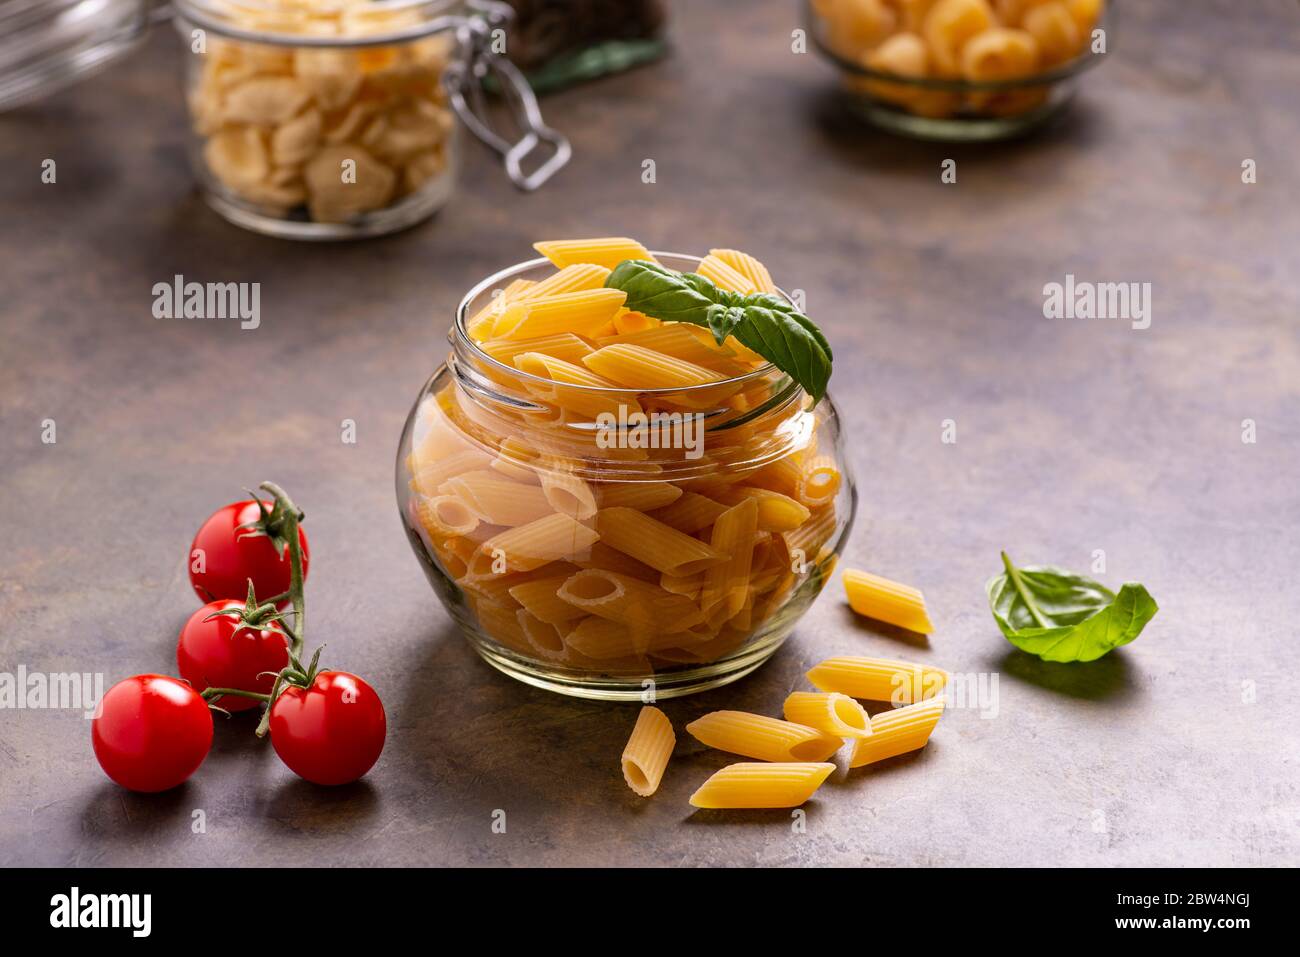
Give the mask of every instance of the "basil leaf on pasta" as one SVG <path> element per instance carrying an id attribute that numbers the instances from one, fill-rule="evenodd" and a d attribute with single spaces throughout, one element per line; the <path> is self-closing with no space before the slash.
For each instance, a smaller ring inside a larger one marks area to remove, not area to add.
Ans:
<path id="1" fill-rule="evenodd" d="M 665 321 L 684 322 L 708 328 L 719 344 L 731 336 L 793 378 L 817 402 L 824 396 L 831 372 L 832 354 L 828 341 L 812 321 L 778 296 L 762 293 L 746 295 L 718 288 L 709 278 L 693 273 L 680 273 L 646 260 L 627 260 L 617 265 L 606 280 L 605 287 L 619 289 L 627 293 L 626 308 Z"/>

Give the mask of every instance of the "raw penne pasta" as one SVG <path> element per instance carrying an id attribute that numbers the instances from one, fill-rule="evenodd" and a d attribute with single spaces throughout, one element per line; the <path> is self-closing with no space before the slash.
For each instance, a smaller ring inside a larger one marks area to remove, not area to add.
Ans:
<path id="1" fill-rule="evenodd" d="M 523 299 L 505 305 L 494 325 L 493 338 L 509 340 L 544 337 L 566 332 L 584 335 L 596 335 L 609 324 L 626 298 L 626 293 L 620 290 L 600 288 L 559 294 L 542 298 Z"/>
<path id="2" fill-rule="evenodd" d="M 431 498 L 417 498 L 417 513 L 424 528 L 432 534 L 455 536 L 466 535 L 474 531 L 479 523 L 479 517 L 472 512 L 464 501 L 455 495 L 444 495 Z"/>
<path id="3" fill-rule="evenodd" d="M 833 500 L 840 487 L 842 479 L 838 466 L 832 457 L 821 455 L 811 459 L 801 467 L 794 495 L 801 503 L 810 508 L 822 506 Z"/>
<path id="4" fill-rule="evenodd" d="M 484 338 L 485 333 L 489 333 L 497 318 L 506 305 L 537 285 L 534 281 L 523 279 L 515 279 L 497 295 L 493 297 L 492 302 L 481 310 L 466 323 L 466 330 L 472 338 L 478 340 Z"/>
<path id="5" fill-rule="evenodd" d="M 602 569 L 585 569 L 568 578 L 558 591 L 558 597 L 589 614 L 636 627 L 642 631 L 654 627 L 676 632 L 683 631 L 704 620 L 698 608 L 688 597 L 667 592 L 655 584 Z"/>
<path id="6" fill-rule="evenodd" d="M 625 260 L 639 260 L 654 261 L 648 250 L 637 241 L 624 237 L 537 242 L 533 244 L 535 249 L 560 269 L 577 264 L 595 264 L 611 270 Z"/>
<path id="7" fill-rule="evenodd" d="M 629 787 L 641 797 L 650 797 L 657 790 L 675 745 L 675 735 L 670 721 L 658 708 L 647 706 L 641 709 L 635 725 L 621 758 L 622 772 Z"/>
<path id="8" fill-rule="evenodd" d="M 856 613 L 921 634 L 929 634 L 934 630 L 927 613 L 922 593 L 917 589 L 856 569 L 845 569 L 842 576 L 849 603 Z"/>
<path id="9" fill-rule="evenodd" d="M 514 481 L 491 470 L 479 470 L 461 474 L 447 481 L 442 487 L 466 504 L 473 514 L 484 522 L 505 526 L 524 525 L 556 512 L 539 486 Z"/>
<path id="10" fill-rule="evenodd" d="M 710 280 L 719 288 L 745 294 L 756 292 L 757 288 L 754 282 L 719 257 L 710 254 L 704 258 L 696 269 L 696 273 Z"/>
<path id="11" fill-rule="evenodd" d="M 617 335 L 596 340 L 596 344 L 601 347 L 619 344 L 639 346 L 664 355 L 676 358 L 709 368 L 713 368 L 713 364 L 722 361 L 734 363 L 734 358 L 729 350 L 724 350 L 712 342 L 710 334 L 702 328 L 691 324 L 673 322 L 634 332 L 622 332 Z"/>
<path id="12" fill-rule="evenodd" d="M 856 740 L 848 763 L 851 769 L 925 747 L 945 707 L 945 700 L 940 696 L 881 713 L 872 718 L 872 735 Z"/>
<path id="13" fill-rule="evenodd" d="M 703 587 L 705 572 L 687 576 L 676 576 L 664 574 L 660 576 L 660 587 L 671 593 L 683 595 L 692 598 L 697 598 Z"/>
<path id="14" fill-rule="evenodd" d="M 807 507 L 789 496 L 768 489 L 741 486 L 718 491 L 715 497 L 727 505 L 734 505 L 747 498 L 755 501 L 758 508 L 758 528 L 765 531 L 790 531 L 798 528 L 809 520 L 811 513 Z"/>
<path id="15" fill-rule="evenodd" d="M 833 763 L 748 763 L 731 764 L 714 773 L 689 799 L 694 807 L 709 809 L 729 809 L 790 808 L 800 806 L 808 800 L 835 768 Z"/>
<path id="16" fill-rule="evenodd" d="M 613 321 L 616 334 L 627 334 L 644 331 L 656 328 L 662 324 L 660 320 L 638 312 L 627 310 L 616 315 Z"/>
<path id="17" fill-rule="evenodd" d="M 643 655 L 698 642 L 690 632 L 677 633 L 648 631 L 643 627 L 597 616 L 590 616 L 583 619 L 563 636 L 566 647 L 589 661 L 604 663 L 613 660 L 640 659 Z"/>
<path id="18" fill-rule="evenodd" d="M 557 625 L 578 620 L 586 616 L 587 612 L 565 601 L 557 592 L 574 572 L 566 572 L 513 585 L 509 589 L 510 596 L 535 618 L 543 623 Z"/>
<path id="19" fill-rule="evenodd" d="M 660 572 L 680 576 L 704 570 L 723 561 L 723 557 L 701 542 L 643 513 L 628 508 L 614 507 L 598 511 L 596 515 L 596 528 L 600 538 L 606 544 L 646 564 Z"/>
<path id="20" fill-rule="evenodd" d="M 580 363 L 583 357 L 594 351 L 593 347 L 584 339 L 571 333 L 565 332 L 538 338 L 512 340 L 496 339 L 483 343 L 481 347 L 489 356 L 506 365 L 512 365 L 517 356 L 527 353 L 535 353 L 564 361 L 573 364 Z"/>
<path id="21" fill-rule="evenodd" d="M 752 256 L 734 249 L 711 249 L 708 255 L 724 263 L 748 279 L 759 292 L 775 293 L 777 289 L 769 272 L 763 264 Z"/>
<path id="22" fill-rule="evenodd" d="M 566 649 L 561 635 L 555 624 L 543 622 L 525 608 L 521 608 L 516 611 L 516 616 L 525 638 L 533 652 L 548 661 L 564 661 Z"/>
<path id="23" fill-rule="evenodd" d="M 626 387 L 661 389 L 687 387 L 720 381 L 723 377 L 715 371 L 636 345 L 616 343 L 601 348 L 582 357 L 583 364 L 605 380 Z"/>
<path id="24" fill-rule="evenodd" d="M 947 684 L 948 672 L 934 667 L 894 660 L 851 656 L 842 656 L 824 660 L 809 671 L 806 676 L 814 686 L 825 692 L 837 692 L 860 700 L 892 701 L 898 704 L 908 704 L 938 695 Z"/>
<path id="25" fill-rule="evenodd" d="M 609 269 L 596 264 L 586 263 L 578 263 L 561 268 L 557 272 L 526 289 L 519 292 L 514 298 L 519 299 L 544 298 L 562 294 L 603 288 L 610 273 Z"/>
<path id="26" fill-rule="evenodd" d="M 502 561 L 510 571 L 527 571 L 560 559 L 582 558 L 599 537 L 598 533 L 564 514 L 552 514 L 535 521 L 500 533 L 485 541 L 480 549 L 480 555 L 489 562 Z"/>
<path id="27" fill-rule="evenodd" d="M 582 568 L 605 570 L 653 583 L 659 582 L 662 576 L 660 572 L 601 541 L 597 541 L 591 547 L 587 556 L 574 564 Z"/>
<path id="28" fill-rule="evenodd" d="M 736 711 L 714 711 L 685 726 L 688 732 L 706 746 L 765 761 L 780 762 L 824 762 L 843 746 L 842 739 L 799 724 L 765 716 Z"/>
<path id="29" fill-rule="evenodd" d="M 562 471 L 547 471 L 540 476 L 540 484 L 547 501 L 555 511 L 572 517 L 579 520 L 586 520 L 593 516 L 597 509 L 596 497 L 589 484 L 582 479 L 570 473 Z"/>
<path id="30" fill-rule="evenodd" d="M 514 358 L 515 367 L 528 374 L 559 383 L 539 391 L 543 396 L 564 408 L 593 419 L 603 415 L 618 416 L 620 411 L 625 415 L 642 410 L 634 397 L 624 397 L 617 384 L 602 378 L 579 365 L 565 362 L 540 353 L 524 353 Z M 580 387 L 566 389 L 566 384 Z"/>
<path id="31" fill-rule="evenodd" d="M 485 632 L 501 644 L 515 651 L 525 654 L 531 653 L 532 648 L 520 624 L 516 613 L 517 609 L 512 606 L 485 600 L 477 602 L 475 610 L 480 625 Z"/>
<path id="32" fill-rule="evenodd" d="M 784 700 L 783 711 L 786 720 L 812 728 L 823 733 L 843 738 L 857 738 L 871 735 L 870 715 L 853 698 L 841 693 L 793 692 Z"/>
<path id="33" fill-rule="evenodd" d="M 728 506 L 708 497 L 688 491 L 672 504 L 656 510 L 651 517 L 681 532 L 692 534 L 710 526 L 727 510 Z"/>
<path id="34" fill-rule="evenodd" d="M 602 508 L 619 506 L 632 508 L 641 511 L 648 511 L 668 506 L 683 495 L 681 487 L 665 482 L 623 482 L 606 484 L 600 487 L 598 497 L 599 504 Z"/>
<path id="35" fill-rule="evenodd" d="M 754 499 L 746 499 L 720 515 L 712 527 L 710 546 L 716 553 L 725 557 L 725 561 L 706 569 L 699 607 L 706 616 L 711 615 L 717 606 L 723 607 L 726 619 L 740 612 L 749 596 L 753 553 L 753 541 L 757 529 L 758 505 Z"/>
<path id="36" fill-rule="evenodd" d="M 441 494 L 439 490 L 443 483 L 454 476 L 486 467 L 492 460 L 487 454 L 476 450 L 467 450 L 442 459 L 437 459 L 422 465 L 412 478 L 412 487 L 421 494 L 429 498 L 436 497 Z"/>

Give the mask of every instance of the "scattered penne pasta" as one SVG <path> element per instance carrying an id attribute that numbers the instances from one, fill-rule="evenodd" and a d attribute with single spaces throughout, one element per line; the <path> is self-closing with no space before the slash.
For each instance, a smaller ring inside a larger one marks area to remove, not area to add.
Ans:
<path id="1" fill-rule="evenodd" d="M 629 787 L 641 797 L 650 797 L 657 790 L 675 745 L 675 737 L 670 720 L 657 708 L 648 706 L 642 708 L 628 742 L 623 751 L 621 762 L 624 777 Z"/>
<path id="2" fill-rule="evenodd" d="M 833 763 L 774 763 L 736 763 L 719 770 L 691 795 L 690 802 L 695 807 L 709 809 L 725 809 L 792 808 L 804 804 L 820 786 L 835 768 Z"/>
<path id="3" fill-rule="evenodd" d="M 706 746 L 769 762 L 825 762 L 843 745 L 842 739 L 793 722 L 737 711 L 714 711 L 687 725 L 686 731 Z"/>
<path id="4" fill-rule="evenodd" d="M 925 747 L 945 707 L 945 700 L 939 696 L 879 714 L 872 718 L 872 735 L 855 741 L 849 764 L 852 769 Z"/>
<path id="5" fill-rule="evenodd" d="M 936 696 L 945 688 L 948 677 L 947 672 L 934 667 L 893 660 L 850 656 L 825 659 L 806 674 L 810 682 L 823 692 L 837 692 L 859 700 L 890 701 L 900 704 L 908 704 Z"/>
<path id="6" fill-rule="evenodd" d="M 845 569 L 842 577 L 850 605 L 858 614 L 922 634 L 930 634 L 934 630 L 925 607 L 923 595 L 919 590 L 857 569 Z"/>
<path id="7" fill-rule="evenodd" d="M 836 692 L 793 692 L 786 699 L 783 706 L 783 712 L 787 721 L 813 728 L 822 733 L 844 739 L 854 739 L 868 736 L 872 733 L 870 717 L 858 702 L 844 694 Z"/>

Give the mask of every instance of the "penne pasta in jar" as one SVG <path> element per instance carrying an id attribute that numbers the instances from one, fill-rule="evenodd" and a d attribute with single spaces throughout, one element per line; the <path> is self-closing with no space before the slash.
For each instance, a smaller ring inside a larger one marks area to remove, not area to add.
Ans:
<path id="1" fill-rule="evenodd" d="M 409 538 L 440 598 L 480 654 L 492 665 L 531 684 L 581 696 L 634 701 L 650 681 L 661 698 L 713 687 L 752 671 L 780 646 L 827 581 L 853 516 L 855 493 L 836 410 L 824 393 L 831 349 L 807 317 L 799 316 L 810 352 L 792 372 L 760 353 L 764 341 L 742 327 L 721 335 L 681 314 L 657 314 L 659 300 L 645 294 L 645 283 L 695 283 L 700 295 L 733 296 L 762 306 L 763 313 L 797 315 L 762 263 L 742 251 L 718 247 L 699 257 L 650 252 L 632 238 L 538 242 L 545 258 L 519 264 L 480 282 L 462 301 L 451 331 L 452 354 L 426 385 L 408 418 L 398 457 L 397 492 Z M 824 732 L 801 730 L 820 754 Z M 824 350 L 825 376 L 814 373 Z"/>

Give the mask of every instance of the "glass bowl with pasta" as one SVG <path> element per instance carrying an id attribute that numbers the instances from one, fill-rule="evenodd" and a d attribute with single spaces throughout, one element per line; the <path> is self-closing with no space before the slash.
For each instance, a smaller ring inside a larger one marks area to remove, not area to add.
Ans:
<path id="1" fill-rule="evenodd" d="M 1114 18 L 1113 5 L 1104 0 L 806 0 L 807 17 L 814 44 L 839 69 L 850 109 L 879 127 L 919 138 L 952 141 L 994 140 L 1019 135 L 1044 122 L 1073 98 L 1079 75 L 1099 63 L 1108 48 Z"/>
<path id="2" fill-rule="evenodd" d="M 624 307 L 625 292 L 604 285 L 613 267 L 627 260 L 648 260 L 672 270 L 708 276 L 721 288 L 778 293 L 761 263 L 731 249 L 701 257 L 648 251 L 632 240 L 538 243 L 546 258 L 519 263 L 478 282 L 461 301 L 450 332 L 451 354 L 421 389 L 403 430 L 396 463 L 396 496 L 408 537 L 437 595 L 479 654 L 496 668 L 527 683 L 570 695 L 611 700 L 639 700 L 652 681 L 657 696 L 672 697 L 716 687 L 748 674 L 776 651 L 831 575 L 854 513 L 856 497 L 838 414 L 829 396 L 815 403 L 798 383 L 731 337 L 720 346 L 707 328 L 657 319 Z"/>

